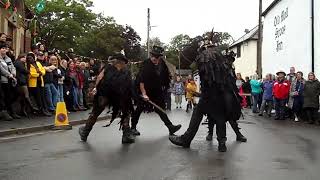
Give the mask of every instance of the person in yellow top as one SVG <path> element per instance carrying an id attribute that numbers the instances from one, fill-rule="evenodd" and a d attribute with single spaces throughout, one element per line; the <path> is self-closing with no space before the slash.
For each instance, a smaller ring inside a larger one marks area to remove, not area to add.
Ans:
<path id="1" fill-rule="evenodd" d="M 36 61 L 32 62 L 34 63 L 30 63 L 30 70 L 29 79 L 28 83 L 30 88 L 40 87 L 44 87 L 43 75 L 44 76 L 46 72 L 46 71 L 43 66 L 42 66 L 40 62 Z"/>
<path id="2" fill-rule="evenodd" d="M 194 80 L 195 79 L 190 79 L 190 81 L 187 85 L 186 90 L 186 98 L 188 102 L 186 112 L 188 112 L 190 107 L 190 109 L 192 109 L 192 105 L 194 106 L 196 105 L 195 98 L 195 93 L 197 93 L 197 86 Z"/>
<path id="3" fill-rule="evenodd" d="M 52 115 L 46 111 L 46 101 L 41 96 L 42 93 L 43 95 L 44 85 L 43 77 L 46 73 L 46 71 L 45 69 L 40 62 L 36 61 L 35 60 L 35 55 L 32 53 L 28 53 L 27 58 L 27 68 L 29 69 L 30 75 L 29 73 L 28 83 L 29 91 L 30 95 L 34 96 L 38 107 L 40 111 L 43 115 L 50 116 Z"/>

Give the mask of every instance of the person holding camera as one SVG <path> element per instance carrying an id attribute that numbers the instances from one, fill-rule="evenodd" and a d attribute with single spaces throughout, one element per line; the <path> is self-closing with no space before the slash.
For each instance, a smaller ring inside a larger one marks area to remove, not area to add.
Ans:
<path id="1" fill-rule="evenodd" d="M 13 111 L 12 104 L 14 91 L 17 84 L 16 75 L 16 70 L 13 64 L 11 59 L 7 56 L 8 48 L 6 43 L 4 42 L 0 42 L 0 58 L 1 78 L 1 86 L 4 97 L 5 107 L 10 114 L 13 119 L 20 119 L 21 117 L 19 116 Z"/>

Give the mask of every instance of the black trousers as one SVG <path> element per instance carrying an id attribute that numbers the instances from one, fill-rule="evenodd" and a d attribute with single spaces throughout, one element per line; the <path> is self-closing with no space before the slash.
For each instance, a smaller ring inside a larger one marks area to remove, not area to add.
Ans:
<path id="1" fill-rule="evenodd" d="M 3 97 L 5 106 L 4 108 L 10 113 L 14 113 L 12 106 L 13 102 L 15 102 L 15 100 L 16 100 L 18 96 L 17 97 L 17 92 L 15 87 L 12 87 L 10 83 L 2 83 L 1 87 L 2 89 Z"/>
<path id="2" fill-rule="evenodd" d="M 241 135 L 239 126 L 237 121 L 228 121 L 236 135 L 238 136 Z M 209 134 L 213 134 L 213 131 L 215 124 L 214 118 L 213 120 L 211 117 L 208 117 L 208 127 L 209 131 L 208 132 Z"/>
<path id="3" fill-rule="evenodd" d="M 85 108 L 88 108 L 89 107 L 87 103 L 87 102 L 88 88 L 84 88 L 82 89 L 83 97 L 83 104 Z"/>
<path id="4" fill-rule="evenodd" d="M 138 123 L 141 113 L 145 110 L 146 104 L 144 103 L 148 103 L 141 100 L 139 100 L 137 106 L 137 107 L 132 114 L 132 115 L 131 124 L 132 122 L 131 128 L 135 130 Z M 156 108 L 154 108 L 154 111 L 159 115 L 161 119 L 167 127 L 171 125 L 172 125 L 172 123 L 169 119 L 167 115 L 158 109 Z M 165 109 L 165 102 L 159 98 L 150 98 L 151 102 L 152 101 L 162 108 Z"/>
<path id="5" fill-rule="evenodd" d="M 108 98 L 104 96 L 97 96 L 97 94 L 94 98 L 93 107 L 91 114 L 88 119 L 85 126 L 85 130 L 87 131 L 91 131 L 97 120 L 97 119 L 99 116 L 104 110 L 106 106 L 110 104 L 110 102 Z M 130 121 L 129 110 L 127 109 L 123 109 L 121 110 L 122 114 L 120 127 L 121 126 L 123 130 L 125 129 L 129 129 L 129 119 Z"/>
<path id="6" fill-rule="evenodd" d="M 285 117 L 285 109 L 286 101 L 288 100 L 284 99 L 275 99 L 275 104 L 276 116 L 277 118 L 284 119 Z"/>
<path id="7" fill-rule="evenodd" d="M 189 126 L 187 130 L 182 136 L 182 137 L 184 140 L 184 141 L 189 143 L 192 141 L 198 130 L 201 122 L 203 118 L 204 112 L 203 113 L 199 105 L 202 102 L 199 102 L 198 106 L 195 107 L 193 111 L 192 116 L 190 121 Z M 216 127 L 217 140 L 220 142 L 225 142 L 227 138 L 226 137 L 226 130 L 225 117 L 224 113 L 222 113 L 215 116 L 213 116 L 208 114 L 208 118 L 213 122 L 216 122 L 217 128 Z"/>
<path id="8" fill-rule="evenodd" d="M 64 100 L 66 104 L 66 107 L 68 111 L 74 111 L 73 100 L 74 96 L 73 98 L 72 87 L 68 85 L 68 86 L 64 84 L 63 88 L 64 92 L 63 91 L 64 95 Z"/>
<path id="9" fill-rule="evenodd" d="M 167 110 L 171 110 L 171 92 L 167 92 L 165 97 L 166 101 L 166 108 Z"/>
<path id="10" fill-rule="evenodd" d="M 317 108 L 313 108 L 309 107 L 310 108 L 306 108 L 304 109 L 306 113 L 307 121 L 312 122 L 314 123 L 317 117 L 317 113 L 318 109 Z"/>
<path id="11" fill-rule="evenodd" d="M 251 96 L 246 96 L 247 106 L 251 108 L 252 104 Z M 249 92 L 249 94 L 250 94 L 250 93 Z"/>
<path id="12" fill-rule="evenodd" d="M 46 95 L 45 88 L 44 87 L 40 87 L 40 92 L 42 105 L 43 105 L 42 109 L 45 111 L 48 111 L 48 107 Z"/>
<path id="13" fill-rule="evenodd" d="M 0 111 L 6 110 L 5 106 L 4 97 L 2 89 L 2 85 L 0 81 Z"/>
<path id="14" fill-rule="evenodd" d="M 33 96 L 39 109 L 42 110 L 46 109 L 45 108 L 45 107 L 42 100 L 41 95 L 41 91 L 40 87 L 29 87 L 29 92 L 31 96 Z"/>

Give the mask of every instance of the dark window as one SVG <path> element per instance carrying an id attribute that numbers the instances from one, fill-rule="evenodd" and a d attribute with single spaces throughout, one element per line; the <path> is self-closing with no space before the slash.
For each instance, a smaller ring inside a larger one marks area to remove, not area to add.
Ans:
<path id="1" fill-rule="evenodd" d="M 238 45 L 237 48 L 237 58 L 240 58 L 241 56 L 241 45 Z"/>

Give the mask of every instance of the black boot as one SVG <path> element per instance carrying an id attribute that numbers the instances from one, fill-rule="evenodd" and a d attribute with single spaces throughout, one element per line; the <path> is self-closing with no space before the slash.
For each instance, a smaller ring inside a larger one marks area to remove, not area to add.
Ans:
<path id="1" fill-rule="evenodd" d="M 81 126 L 83 127 L 80 127 L 78 132 L 79 132 L 80 137 L 83 142 L 86 142 L 87 140 L 87 138 L 90 132 L 90 130 L 88 130 L 84 127 L 86 126 Z"/>
<path id="2" fill-rule="evenodd" d="M 178 146 L 184 147 L 185 148 L 189 148 L 190 146 L 190 142 L 188 142 L 184 141 L 182 136 L 176 136 L 172 135 L 168 137 L 170 138 L 169 139 L 171 142 L 172 143 Z"/>
<path id="3" fill-rule="evenodd" d="M 227 147 L 226 146 L 225 141 L 220 141 L 218 147 L 218 151 L 221 152 L 226 152 L 227 151 Z"/>
<path id="4" fill-rule="evenodd" d="M 209 119 L 209 117 L 205 120 L 207 120 L 208 126 L 208 135 L 206 137 L 207 142 L 208 141 L 212 141 L 213 139 L 213 135 L 214 123 L 213 119 Z"/>
<path id="5" fill-rule="evenodd" d="M 130 128 L 124 128 L 123 131 L 122 140 L 122 144 L 130 144 L 135 142 L 134 136 L 132 134 Z"/>
<path id="6" fill-rule="evenodd" d="M 209 133 L 208 134 L 206 137 L 207 142 L 208 141 L 212 141 L 213 139 L 213 134 Z"/>
<path id="7" fill-rule="evenodd" d="M 247 138 L 245 136 L 244 137 L 240 131 L 239 125 L 238 125 L 237 121 L 229 121 L 229 123 L 234 131 L 237 137 L 236 140 L 240 142 L 247 142 Z"/>
<path id="8" fill-rule="evenodd" d="M 43 109 L 41 112 L 41 114 L 45 116 L 50 117 L 52 116 L 52 113 L 50 113 L 47 111 Z"/>
<path id="9" fill-rule="evenodd" d="M 20 118 L 22 117 L 17 114 L 13 112 L 12 114 L 11 112 L 11 117 L 14 119 L 22 119 Z"/>
<path id="10" fill-rule="evenodd" d="M 135 136 L 140 136 L 141 135 L 139 131 L 135 128 L 132 128 L 131 130 L 131 134 Z"/>
<path id="11" fill-rule="evenodd" d="M 238 134 L 237 135 L 236 141 L 243 142 L 247 142 L 247 138 L 240 133 Z"/>
<path id="12" fill-rule="evenodd" d="M 7 111 L 1 111 L 0 114 L 0 119 L 6 121 L 12 121 L 13 119 L 8 113 Z"/>
<path id="13" fill-rule="evenodd" d="M 36 112 L 40 110 L 31 103 L 31 99 L 29 98 L 25 98 L 25 101 L 26 103 L 30 108 L 32 112 Z"/>
<path id="14" fill-rule="evenodd" d="M 191 102 L 188 102 L 187 107 L 186 113 L 187 112 L 189 112 L 189 110 L 192 110 L 192 106 Z"/>
<path id="15" fill-rule="evenodd" d="M 16 108 L 12 106 L 14 105 L 10 105 L 7 111 L 9 112 L 10 116 L 14 119 L 21 119 L 21 115 L 20 117 L 14 110 Z"/>
<path id="16" fill-rule="evenodd" d="M 179 125 L 174 126 L 176 125 L 171 125 L 167 126 L 169 130 L 169 135 L 174 135 L 174 133 L 178 131 L 181 127 L 180 123 Z"/>
<path id="17" fill-rule="evenodd" d="M 308 124 L 315 124 L 315 121 L 314 120 L 310 120 L 309 122 L 308 120 Z"/>
<path id="18" fill-rule="evenodd" d="M 22 109 L 19 115 L 21 115 L 21 116 L 29 118 L 29 116 L 25 109 Z"/>

